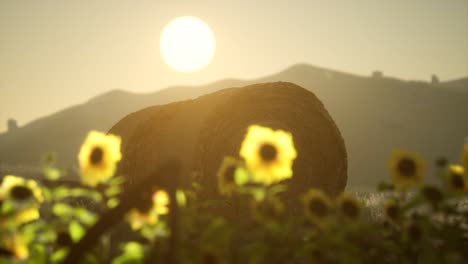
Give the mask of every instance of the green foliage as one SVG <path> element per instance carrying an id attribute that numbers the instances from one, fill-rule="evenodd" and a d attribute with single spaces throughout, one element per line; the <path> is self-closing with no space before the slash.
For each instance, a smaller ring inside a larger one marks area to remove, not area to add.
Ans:
<path id="1" fill-rule="evenodd" d="M 203 185 L 195 181 L 191 188 L 175 191 L 178 220 L 175 224 L 159 206 L 153 222 L 144 217 L 143 224 L 132 231 L 127 227 L 117 227 L 109 234 L 105 234 L 91 251 L 86 254 L 83 263 L 111 263 L 115 264 L 144 263 L 146 257 L 155 262 L 164 263 L 169 253 L 175 254 L 178 263 L 414 263 L 466 263 L 468 259 L 466 248 L 468 233 L 468 192 L 464 190 L 450 190 L 447 177 L 441 176 L 439 184 L 425 185 L 403 190 L 395 189 L 393 184 L 382 182 L 374 193 L 356 193 L 347 197 L 349 202 L 357 208 L 343 206 L 345 196 L 331 197 L 316 191 L 315 199 L 325 199 L 324 208 L 314 205 L 302 195 L 288 195 L 286 185 L 280 184 L 265 185 L 250 183 L 248 172 L 242 172 L 236 179 L 237 186 L 230 196 L 208 200 Z M 61 263 L 75 243 L 84 237 L 88 229 L 96 223 L 102 213 L 115 208 L 120 204 L 124 178 L 120 177 L 111 178 L 108 183 L 97 188 L 82 186 L 68 187 L 60 184 L 61 172 L 53 167 L 49 159 L 45 158 L 44 177 L 54 184 L 40 186 L 45 202 L 34 205 L 40 208 L 41 218 L 18 221 L 21 212 L 30 207 L 12 199 L 1 198 L 0 220 L 7 224 L 0 226 L 0 249 L 6 254 L 0 254 L 0 263 Z M 171 248 L 171 234 L 178 234 L 176 249 Z M 112 234 L 126 234 L 117 240 Z M 125 217 L 124 222 L 130 219 Z"/>
<path id="2" fill-rule="evenodd" d="M 112 261 L 112 264 L 132 264 L 141 263 L 144 257 L 144 251 L 142 245 L 136 242 L 128 242 L 122 246 L 122 249 L 123 253 Z"/>
<path id="3" fill-rule="evenodd" d="M 85 230 L 77 221 L 72 221 L 71 223 L 70 221 L 69 230 L 70 234 L 73 241 L 76 242 L 80 240 L 82 238 L 86 231 Z"/>

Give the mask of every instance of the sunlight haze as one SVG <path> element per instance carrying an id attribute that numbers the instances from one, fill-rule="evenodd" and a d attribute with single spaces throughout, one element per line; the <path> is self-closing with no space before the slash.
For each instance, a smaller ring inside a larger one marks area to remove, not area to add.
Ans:
<path id="1" fill-rule="evenodd" d="M 116 89 L 139 93 L 148 93 L 174 85 L 199 85 L 227 78 L 252 79 L 275 73 L 300 62 L 349 73 L 369 76 L 373 70 L 381 70 L 385 75 L 405 79 L 429 81 L 431 74 L 436 74 L 442 80 L 449 80 L 468 76 L 468 0 L 439 1 L 435 0 L 395 1 L 362 0 L 358 1 L 270 1 L 151 1 L 147 0 L 135 1 L 113 0 L 51 1 L 1 0 L 0 5 L 0 131 L 5 131 L 7 118 L 16 118 L 21 126 L 33 120 L 79 103 L 83 103 L 97 95 Z M 166 64 L 160 54 L 159 37 L 164 27 L 173 19 L 182 16 L 195 16 L 208 24 L 216 37 L 216 54 L 209 65 L 197 72 L 189 74 L 175 71 Z"/>

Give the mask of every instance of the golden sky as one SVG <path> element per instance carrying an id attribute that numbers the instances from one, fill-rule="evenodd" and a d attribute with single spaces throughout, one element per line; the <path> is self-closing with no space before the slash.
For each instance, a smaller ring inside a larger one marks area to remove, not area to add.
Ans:
<path id="1" fill-rule="evenodd" d="M 117 0 L 40 0 L 0 0 L 0 131 L 4 130 L 7 117 L 14 117 L 22 124 L 77 103 L 81 103 L 94 96 L 113 89 L 122 89 L 135 92 L 148 92 L 178 84 L 202 84 L 225 78 L 254 78 L 277 72 L 296 63 L 304 63 L 362 75 L 369 75 L 371 71 L 378 69 L 388 75 L 400 78 L 428 80 L 431 73 L 436 73 L 442 81 L 468 76 L 468 0 L 391 0 L 321 0 L 280 1 L 268 0 L 205 1 Z M 175 72 L 162 61 L 159 51 L 159 35 L 164 26 L 173 18 L 187 15 L 195 16 L 205 21 L 212 29 L 216 38 L 216 53 L 211 64 L 200 72 L 189 74 Z"/>

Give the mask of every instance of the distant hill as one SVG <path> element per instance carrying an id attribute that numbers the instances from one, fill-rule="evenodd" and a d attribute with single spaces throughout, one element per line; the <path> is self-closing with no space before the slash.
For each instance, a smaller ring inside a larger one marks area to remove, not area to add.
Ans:
<path id="1" fill-rule="evenodd" d="M 441 86 L 446 87 L 448 87 L 456 91 L 467 93 L 468 93 L 468 76 L 467 78 L 463 78 L 455 80 L 443 82 L 442 81 Z"/>
<path id="2" fill-rule="evenodd" d="M 298 64 L 276 74 L 253 80 L 239 80 L 231 79 L 200 86 L 176 86 L 148 94 L 136 94 L 123 91 L 113 91 L 94 98 L 87 102 L 37 120 L 13 132 L 0 135 L 0 161 L 10 164 L 36 164 L 43 152 L 54 151 L 58 153 L 60 165 L 68 167 L 76 166 L 76 157 L 79 147 L 87 132 L 92 129 L 106 131 L 127 114 L 151 105 L 165 104 L 170 102 L 194 98 L 223 88 L 243 86 L 254 83 L 280 81 L 292 82 L 312 91 L 321 99 L 331 115 L 335 120 L 344 137 L 349 159 L 349 186 L 371 186 L 388 176 L 386 166 L 390 151 L 395 147 L 405 148 L 422 154 L 430 168 L 437 157 L 444 156 L 455 162 L 461 151 L 461 145 L 468 132 L 468 93 L 460 93 L 457 87 L 468 79 L 434 85 L 424 82 L 403 81 L 394 78 L 357 76 L 304 64 Z"/>

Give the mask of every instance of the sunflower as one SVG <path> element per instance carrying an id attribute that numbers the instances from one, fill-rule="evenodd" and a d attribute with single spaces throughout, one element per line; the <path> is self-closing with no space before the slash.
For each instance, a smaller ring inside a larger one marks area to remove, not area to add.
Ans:
<path id="1" fill-rule="evenodd" d="M 2 184 L 0 187 L 0 196 L 3 203 L 11 203 L 13 210 L 10 212 L 12 217 L 8 219 L 12 220 L 12 224 L 17 225 L 35 220 L 39 218 L 39 204 L 43 202 L 44 199 L 41 190 L 36 181 L 32 180 L 27 180 L 16 176 L 8 175 L 3 178 Z"/>
<path id="2" fill-rule="evenodd" d="M 269 185 L 293 177 L 292 164 L 297 155 L 296 149 L 294 147 L 292 136 L 290 133 L 280 130 L 275 131 L 269 128 L 256 125 L 251 125 L 248 130 L 240 150 L 240 156 L 245 159 L 247 167 L 252 174 L 253 180 L 255 182 Z"/>
<path id="3" fill-rule="evenodd" d="M 329 216 L 331 213 L 331 208 L 332 204 L 330 200 L 326 194 L 322 191 L 317 189 L 310 189 L 303 197 L 304 209 L 306 217 L 313 223 L 318 226 L 322 227 L 327 224 Z"/>
<path id="4" fill-rule="evenodd" d="M 218 181 L 218 187 L 221 194 L 230 195 L 237 187 L 240 183 L 237 178 L 239 178 L 238 176 L 241 171 L 242 167 L 242 163 L 233 157 L 227 155 L 223 160 L 221 165 L 217 173 Z"/>
<path id="5" fill-rule="evenodd" d="M 389 166 L 395 187 L 401 189 L 405 189 L 417 185 L 422 181 L 425 169 L 424 163 L 420 157 L 416 154 L 404 151 L 397 150 L 393 152 L 391 159 L 389 161 Z"/>
<path id="6" fill-rule="evenodd" d="M 33 180 L 27 180 L 23 178 L 11 175 L 6 175 L 3 179 L 2 183 L 0 187 L 0 195 L 4 200 L 10 199 L 17 203 L 24 203 L 32 201 L 38 203 L 43 203 L 43 197 L 41 189 L 38 186 L 37 182 Z"/>
<path id="7" fill-rule="evenodd" d="M 121 138 L 114 135 L 107 135 L 103 133 L 95 131 L 91 131 L 88 135 L 83 145 L 82 146 L 78 157 L 80 165 L 82 181 L 85 184 L 91 186 L 95 186 L 99 183 L 105 182 L 114 175 L 117 162 L 121 160 L 121 151 L 120 153 Z"/>
<path id="8" fill-rule="evenodd" d="M 393 222 L 397 221 L 400 217 L 401 211 L 400 207 L 397 201 L 393 199 L 389 199 L 391 200 L 387 200 L 384 205 L 384 212 L 387 219 L 393 221 Z"/>
<path id="9" fill-rule="evenodd" d="M 126 220 L 130 223 L 132 229 L 136 230 L 140 229 L 143 225 L 147 224 L 149 225 L 153 225 L 157 223 L 160 215 L 166 215 L 169 211 L 168 205 L 169 203 L 169 198 L 167 192 L 160 190 L 154 193 L 152 197 L 152 204 L 149 209 L 139 208 L 135 208 L 130 211 L 126 216 Z"/>
<path id="10" fill-rule="evenodd" d="M 352 195 L 348 193 L 342 193 L 337 199 L 337 205 L 340 212 L 345 218 L 352 220 L 356 220 L 360 217 L 361 213 L 361 209 L 362 207 L 360 202 Z"/>
<path id="11" fill-rule="evenodd" d="M 456 165 L 450 165 L 448 169 L 448 174 L 447 172 L 448 178 L 448 185 L 450 190 L 455 191 L 462 191 L 466 188 L 465 175 L 465 170 L 462 166 Z"/>

